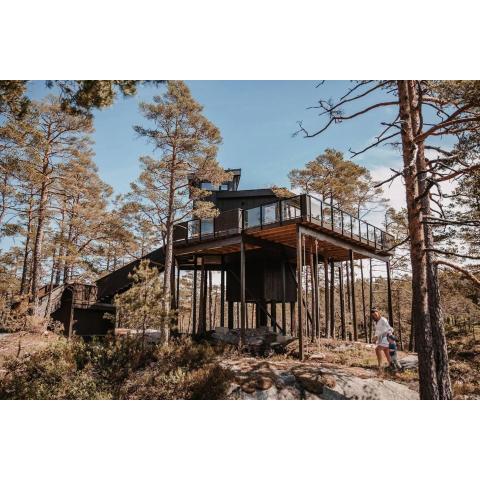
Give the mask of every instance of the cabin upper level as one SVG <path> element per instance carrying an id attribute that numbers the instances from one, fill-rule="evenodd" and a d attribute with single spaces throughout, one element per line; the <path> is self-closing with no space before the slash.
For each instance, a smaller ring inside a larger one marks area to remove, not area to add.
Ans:
<path id="1" fill-rule="evenodd" d="M 325 237 L 322 248 L 334 258 L 341 258 L 348 253 L 348 245 L 356 246 L 377 255 L 388 256 L 394 244 L 394 237 L 379 228 L 311 195 L 304 194 L 293 197 L 278 199 L 249 208 L 239 208 L 223 211 L 215 218 L 195 219 L 176 225 L 174 231 L 175 248 L 243 234 L 273 242 L 295 247 L 296 243 L 296 225 L 300 224 L 318 232 Z"/>
<path id="2" fill-rule="evenodd" d="M 214 185 L 210 182 L 206 181 L 195 181 L 191 180 L 191 185 L 202 189 L 210 193 L 206 200 L 213 203 L 220 212 L 224 212 L 238 208 L 243 209 L 247 209 L 270 203 L 277 200 L 275 193 L 270 189 L 260 189 L 238 190 L 241 177 L 241 169 L 227 169 L 226 171 L 231 174 L 231 180 L 224 182 L 219 185 Z"/>

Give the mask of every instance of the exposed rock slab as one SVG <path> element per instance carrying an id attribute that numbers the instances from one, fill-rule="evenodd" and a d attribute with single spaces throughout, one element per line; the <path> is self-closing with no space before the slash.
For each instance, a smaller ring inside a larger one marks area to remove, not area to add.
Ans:
<path id="1" fill-rule="evenodd" d="M 343 369 L 330 366 L 321 366 L 314 362 L 276 361 L 261 361 L 257 359 L 241 357 L 222 360 L 220 365 L 231 370 L 236 376 L 228 395 L 229 399 L 253 399 L 257 400 L 282 399 L 344 400 L 357 399 L 380 399 L 384 400 L 397 399 L 407 400 L 419 398 L 418 393 L 404 385 L 393 381 L 379 378 L 370 371 L 358 368 L 354 369 Z"/>

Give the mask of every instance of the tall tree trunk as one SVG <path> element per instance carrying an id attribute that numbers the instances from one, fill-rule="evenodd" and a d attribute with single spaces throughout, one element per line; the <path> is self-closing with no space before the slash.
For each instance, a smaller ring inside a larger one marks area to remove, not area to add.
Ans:
<path id="1" fill-rule="evenodd" d="M 30 194 L 28 211 L 27 212 L 27 229 L 24 248 L 23 260 L 22 273 L 20 287 L 20 294 L 23 295 L 29 292 L 29 287 L 28 274 L 29 266 L 30 244 L 32 234 L 33 214 L 33 208 L 34 202 L 33 191 L 31 191 Z"/>
<path id="2" fill-rule="evenodd" d="M 38 302 L 38 288 L 39 288 L 42 257 L 42 251 L 45 225 L 46 215 L 46 205 L 48 198 L 47 180 L 46 179 L 42 181 L 40 193 L 38 216 L 36 232 L 33 250 L 32 263 L 32 294 L 33 314 L 37 316 Z M 44 169 L 44 173 L 46 176 L 46 173 L 48 166 Z"/>
<path id="3" fill-rule="evenodd" d="M 424 239 L 426 251 L 426 268 L 428 295 L 428 307 L 431 329 L 435 371 L 439 399 L 451 399 L 453 395 L 449 371 L 448 354 L 440 296 L 440 289 L 435 260 L 435 254 L 430 250 L 434 248 L 434 242 L 432 228 L 425 220 L 431 214 L 430 199 L 427 189 L 427 167 L 423 142 L 418 145 L 417 161 L 418 187 L 423 218 Z M 412 125 L 415 135 L 420 134 L 422 121 L 421 112 L 421 104 L 416 86 L 414 81 L 410 81 L 409 86 L 412 120 Z"/>
<path id="4" fill-rule="evenodd" d="M 64 266 L 65 246 L 65 216 L 66 210 L 65 199 L 63 202 L 61 214 L 61 218 L 59 240 L 58 253 L 56 265 L 55 270 L 55 284 L 59 285 L 61 281 L 62 267 L 62 263 Z"/>
<path id="5" fill-rule="evenodd" d="M 175 158 L 175 149 L 172 154 L 172 157 L 170 165 L 170 173 L 167 210 L 167 216 L 165 238 L 165 253 L 164 276 L 163 295 L 164 293 L 163 305 L 166 319 L 168 320 L 164 323 L 163 334 L 163 341 L 168 344 L 169 336 L 169 331 L 171 296 L 171 277 L 173 265 L 173 233 L 174 223 L 175 177 L 175 167 L 176 163 Z"/>
<path id="6" fill-rule="evenodd" d="M 412 319 L 415 323 L 415 329 L 419 361 L 420 395 L 421 399 L 438 399 L 438 390 L 432 344 L 432 335 L 428 309 L 428 300 L 424 232 L 422 222 L 423 218 L 420 203 L 417 199 L 418 195 L 417 170 L 417 157 L 418 149 L 414 142 L 415 132 L 412 125 L 411 102 L 409 91 L 410 80 L 398 80 L 398 88 L 400 111 L 402 147 L 409 233 L 411 244 L 410 253 L 412 272 Z"/>

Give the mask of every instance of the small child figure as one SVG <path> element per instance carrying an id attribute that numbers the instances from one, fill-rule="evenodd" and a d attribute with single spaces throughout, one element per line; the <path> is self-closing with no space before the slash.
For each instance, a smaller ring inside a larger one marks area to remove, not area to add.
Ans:
<path id="1" fill-rule="evenodd" d="M 402 367 L 398 360 L 397 353 L 397 338 L 391 333 L 387 335 L 387 339 L 389 343 L 389 353 L 391 360 L 390 366 L 394 369 L 397 370 L 402 370 Z"/>

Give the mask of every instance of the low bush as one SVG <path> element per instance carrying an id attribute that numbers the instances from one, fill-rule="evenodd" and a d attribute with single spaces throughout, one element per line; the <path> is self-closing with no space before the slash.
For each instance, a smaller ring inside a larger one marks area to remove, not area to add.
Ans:
<path id="1" fill-rule="evenodd" d="M 0 399 L 209 399 L 223 398 L 229 385 L 230 374 L 216 364 L 215 360 L 218 352 L 208 345 L 197 344 L 187 340 L 176 340 L 165 346 L 144 345 L 136 339 L 127 337 L 119 340 L 110 338 L 88 342 L 78 339 L 69 342 L 62 340 L 34 353 L 6 361 L 3 367 L 4 372 L 0 376 Z"/>

